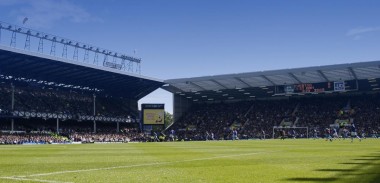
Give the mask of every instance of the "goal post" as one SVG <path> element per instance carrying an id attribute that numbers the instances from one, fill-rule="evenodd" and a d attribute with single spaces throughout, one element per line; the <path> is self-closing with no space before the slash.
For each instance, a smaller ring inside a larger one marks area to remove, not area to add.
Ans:
<path id="1" fill-rule="evenodd" d="M 309 138 L 309 128 L 307 127 L 294 127 L 284 126 L 286 127 L 278 126 L 273 126 L 273 131 L 272 138 L 275 139 L 276 130 L 277 132 L 280 129 L 285 129 L 286 131 L 290 130 L 295 129 L 298 131 L 302 130 L 302 129 L 306 130 L 306 138 Z"/>

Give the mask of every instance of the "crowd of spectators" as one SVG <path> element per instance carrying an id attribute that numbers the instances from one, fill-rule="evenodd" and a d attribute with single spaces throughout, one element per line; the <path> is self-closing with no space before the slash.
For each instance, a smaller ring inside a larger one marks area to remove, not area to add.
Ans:
<path id="1" fill-rule="evenodd" d="M 297 102 L 293 100 L 275 100 L 271 101 L 257 101 L 251 102 L 253 108 L 249 112 L 247 116 L 247 121 L 243 126 L 244 128 L 240 130 L 240 134 L 245 138 L 263 138 L 264 134 L 269 137 L 272 137 L 272 132 L 273 127 L 279 125 L 283 119 L 287 119 L 291 116 L 294 109 L 297 104 Z"/>
<path id="2" fill-rule="evenodd" d="M 347 104 L 349 100 L 349 97 L 341 96 L 330 96 L 328 97 L 315 97 L 304 100 L 300 99 L 299 105 L 295 114 L 299 119 L 296 125 L 302 127 L 308 127 L 311 129 L 317 129 L 323 131 L 324 128 L 328 127 L 335 122 L 335 120 L 339 118 L 339 113 Z"/>
<path id="3" fill-rule="evenodd" d="M 96 116 L 119 118 L 127 118 L 131 117 L 133 118 L 137 116 L 137 111 L 130 107 L 130 101 L 127 99 L 119 97 L 114 97 L 106 95 L 100 92 L 89 91 L 72 88 L 59 87 L 40 84 L 33 82 L 28 82 L 12 81 L 12 84 L 9 80 L 0 79 L 0 115 L 10 115 L 11 111 L 17 111 L 46 113 L 65 114 L 76 117 L 81 116 L 94 116 L 94 104 L 95 102 Z M 12 110 L 12 94 L 14 91 L 14 109 Z"/>
<path id="4" fill-rule="evenodd" d="M 98 90 L 88 90 L 72 87 L 70 87 L 32 80 L 26 80 L 2 76 L 0 79 L 0 144 L 24 144 L 28 143 L 32 144 L 55 143 L 78 142 L 88 143 L 97 142 L 121 142 L 146 141 L 150 139 L 145 135 L 134 128 L 125 127 L 126 123 L 120 122 L 121 126 L 119 131 L 116 130 L 116 122 L 104 122 L 97 120 L 98 126 L 97 133 L 94 133 L 94 127 L 91 121 L 81 119 L 80 116 L 94 116 L 94 103 L 96 110 L 95 115 L 108 118 L 133 119 L 138 115 L 138 111 L 131 106 L 131 101 L 127 99 L 119 97 L 113 97 L 105 94 Z M 58 133 L 56 120 L 41 116 L 38 118 L 16 118 L 12 128 L 10 120 L 14 115 L 12 111 L 20 111 L 32 113 L 49 113 L 65 115 L 74 117 L 61 120 Z M 14 102 L 14 108 L 12 109 L 12 97 Z"/>
<path id="5" fill-rule="evenodd" d="M 138 128 L 124 128 L 117 132 L 113 129 L 102 129 L 95 133 L 90 131 L 84 130 L 77 131 L 73 128 L 66 127 L 63 133 L 58 134 L 48 130 L 40 131 L 30 131 L 31 129 L 27 131 L 16 131 L 12 132 L 8 131 L 4 132 L 0 132 L 0 145 L 17 144 L 38 144 L 69 143 L 76 143 L 74 142 L 83 143 L 118 143 L 139 142 L 143 142 L 152 141 L 152 136 L 141 132 Z"/>
<path id="6" fill-rule="evenodd" d="M 302 138 L 307 136 L 305 129 L 295 129 L 291 127 L 308 127 L 310 131 L 323 133 L 324 129 L 329 127 L 337 120 L 344 120 L 355 123 L 360 133 L 369 136 L 377 136 L 380 120 L 380 93 L 368 93 L 351 95 L 343 94 L 275 98 L 263 100 L 258 99 L 247 101 L 194 104 L 188 112 L 167 131 L 174 130 L 178 139 L 183 140 L 222 140 L 232 139 L 233 130 L 237 131 L 239 139 L 267 138 L 280 136 L 284 133 L 293 138 Z M 5 81 L 0 78 L 0 119 L 11 118 L 12 94 L 14 92 L 14 111 L 22 111 L 67 114 L 74 116 L 87 115 L 92 117 L 94 102 L 96 110 L 96 116 L 123 117 L 132 113 L 138 114 L 130 108 L 131 101 L 121 98 L 115 98 L 97 92 L 94 98 L 94 91 L 86 91 L 73 88 L 55 87 L 34 82 Z M 136 142 L 157 141 L 156 135 L 142 133 L 138 128 L 123 127 L 117 132 L 115 123 L 99 126 L 96 134 L 90 121 L 78 123 L 74 118 L 75 123 L 71 122 L 64 122 L 57 133 L 56 122 L 49 123 L 47 118 L 45 122 L 31 121 L 34 119 L 22 119 L 29 122 L 17 122 L 14 127 L 21 133 L 8 133 L 11 128 L 9 123 L 0 122 L 0 131 L 8 131 L 1 134 L 0 144 L 49 143 L 81 142 L 85 143 L 102 142 Z M 274 126 L 286 126 L 291 128 L 274 130 Z"/>
<path id="7" fill-rule="evenodd" d="M 337 120 L 346 120 L 355 123 L 361 134 L 366 134 L 366 136 L 375 136 L 380 129 L 380 96 L 377 92 L 373 94 L 341 95 L 329 95 L 305 97 L 297 97 L 274 100 L 258 100 L 230 103 L 197 104 L 194 107 L 170 128 L 176 131 L 179 139 L 188 140 L 207 140 L 211 133 L 215 134 L 215 139 L 231 139 L 231 134 L 233 129 L 237 130 L 239 139 L 265 138 L 278 137 L 280 133 L 285 133 L 288 137 L 299 138 L 307 137 L 308 133 L 306 128 L 291 128 L 294 127 L 309 127 L 309 135 L 315 130 L 321 136 L 325 128 L 329 128 Z M 291 121 L 289 129 L 283 129 L 273 130 L 274 126 L 280 127 L 282 121 Z"/>
<path id="8" fill-rule="evenodd" d="M 350 101 L 351 110 L 350 117 L 354 119 L 354 123 L 358 126 L 359 130 L 360 133 L 364 133 L 368 135 L 369 136 L 375 136 L 380 130 L 380 94 L 375 94 L 369 95 L 368 94 L 361 96 L 357 97 L 353 97 Z"/>
<path id="9" fill-rule="evenodd" d="M 38 133 L 27 133 L 29 134 L 23 133 L 17 133 L 13 134 L 0 134 L 0 145 L 22 144 L 43 144 L 62 143 L 67 143 L 70 142 L 66 139 L 59 136 L 54 135 L 50 134 Z"/>
<path id="10" fill-rule="evenodd" d="M 198 105 L 194 106 L 190 113 L 189 113 L 183 117 L 180 122 L 174 124 L 172 128 L 177 131 L 177 135 L 181 139 L 202 140 L 206 138 L 206 134 L 209 133 L 209 134 L 213 133 L 215 139 L 227 138 L 231 135 L 231 131 L 230 126 L 234 124 L 241 126 L 246 120 L 245 114 L 250 106 L 250 102 L 246 102 L 230 103 L 222 103 L 212 104 Z M 193 126 L 196 129 L 192 129 Z"/>
<path id="11" fill-rule="evenodd" d="M 232 130 L 237 129 L 239 139 L 264 138 L 272 137 L 272 132 L 273 126 L 277 126 L 281 121 L 283 119 L 291 115 L 297 103 L 291 100 L 269 100 L 271 101 L 257 100 L 255 101 L 244 101 L 232 103 L 227 103 L 201 104 L 194 107 L 191 111 L 181 118 L 179 122 L 175 123 L 171 128 L 176 130 L 179 139 L 190 140 L 204 140 L 209 139 L 211 133 L 214 134 L 214 139 L 232 139 Z"/>
<path id="12" fill-rule="evenodd" d="M 122 143 L 131 142 L 146 142 L 150 140 L 150 136 L 147 135 L 141 132 L 139 129 L 135 128 L 125 128 L 116 133 L 113 129 L 107 129 L 109 130 L 104 129 L 99 132 L 95 133 L 91 132 L 81 132 L 73 131 L 67 135 L 72 142 L 93 143 L 96 142 L 100 142 L 104 143 L 109 142 L 124 142 Z"/>

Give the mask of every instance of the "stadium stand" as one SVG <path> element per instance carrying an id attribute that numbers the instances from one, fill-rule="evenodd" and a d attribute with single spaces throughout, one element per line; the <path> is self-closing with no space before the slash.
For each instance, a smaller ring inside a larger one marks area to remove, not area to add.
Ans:
<path id="1" fill-rule="evenodd" d="M 79 142 L 85 143 L 102 142 L 158 141 L 165 140 L 164 136 L 159 139 L 147 132 L 143 133 L 143 128 L 152 130 L 152 134 L 156 134 L 158 124 L 144 125 L 137 119 L 141 116 L 137 106 L 138 100 L 160 87 L 172 93 L 174 97 L 174 124 L 167 129 L 166 133 L 173 129 L 179 140 L 225 140 L 232 139 L 233 133 L 237 129 L 238 139 L 270 138 L 288 137 L 299 138 L 308 137 L 311 130 L 318 132 L 317 136 L 322 136 L 326 128 L 340 128 L 340 135 L 353 122 L 362 136 L 378 137 L 380 118 L 380 61 L 376 61 L 281 70 L 176 79 L 162 81 L 140 75 L 140 59 L 72 40 L 1 22 L 0 30 L 8 31 L 9 35 L 17 35 L 25 38 L 25 48 L 15 46 L 16 36 L 8 37 L 12 43 L 7 47 L 0 41 L 0 144 L 47 143 L 56 143 Z M 50 53 L 44 53 L 41 44 L 42 40 L 51 44 Z M 35 52 L 30 50 L 31 38 L 40 44 Z M 68 57 L 67 49 L 73 51 L 72 58 Z M 58 53 L 56 46 L 61 47 L 62 52 Z"/>
<path id="2" fill-rule="evenodd" d="M 56 87 L 48 86 L 34 82 L 18 82 L 13 80 L 12 84 L 15 89 L 14 99 L 14 110 L 16 111 L 48 113 L 58 113 L 74 115 L 92 115 L 93 103 L 93 93 L 76 89 L 66 89 L 62 87 Z M 136 117 L 136 111 L 132 111 L 126 104 L 128 104 L 124 98 L 113 98 L 99 92 L 96 92 L 96 102 L 97 116 L 114 117 L 125 117 L 132 115 Z M 9 81 L 0 80 L 2 82 L 0 85 L 1 99 L 1 109 L 8 111 L 11 111 L 11 95 L 12 87 Z"/>
<path id="3" fill-rule="evenodd" d="M 130 99 L 121 97 L 114 97 L 101 91 L 90 91 L 72 88 L 66 88 L 63 86 L 51 86 L 31 80 L 19 80 L 18 78 L 6 77 L 0 77 L 0 115 L 1 119 L 0 126 L 0 144 L 39 144 L 56 143 L 79 142 L 86 143 L 103 142 L 116 142 L 149 141 L 148 137 L 135 127 L 139 125 L 136 121 L 139 115 L 137 108 L 133 109 L 133 106 L 128 105 L 131 103 Z M 92 119 L 96 119 L 97 123 L 96 134 L 94 131 Z M 60 118 L 61 122 L 58 130 L 55 122 L 55 118 Z M 8 121 L 12 118 L 15 120 L 13 129 Z M 116 122 L 121 124 L 118 131 L 116 131 Z M 12 111 L 12 92 L 14 106 Z M 93 115 L 95 106 L 96 112 L 95 116 Z M 94 99 L 96 101 L 94 107 Z"/>
<path id="4" fill-rule="evenodd" d="M 196 105 L 174 125 L 171 128 L 178 131 L 178 138 L 186 140 L 206 140 L 208 133 L 215 133 L 217 139 L 227 140 L 231 138 L 231 132 L 234 128 L 238 129 L 239 138 L 244 139 L 263 138 L 263 130 L 267 137 L 279 137 L 278 132 L 273 133 L 272 127 L 277 126 L 281 126 L 281 122 L 287 118 L 291 123 L 290 128 L 285 130 L 289 137 L 306 138 L 307 133 L 305 129 L 294 132 L 291 127 L 307 127 L 311 129 L 316 129 L 321 136 L 325 128 L 329 128 L 337 120 L 346 120 L 355 123 L 358 128 L 368 136 L 375 134 L 380 130 L 380 97 L 379 93 L 369 94 L 343 95 L 339 94 L 335 95 L 317 96 L 289 98 L 273 100 L 256 100 L 231 103 L 217 103 L 209 104 L 205 103 Z"/>
<path id="5" fill-rule="evenodd" d="M 89 91 L 81 89 L 67 88 L 64 85 L 60 86 L 53 86 L 31 80 L 20 80 L 19 78 L 7 77 L 0 77 L 0 115 L 1 119 L 0 126 L 0 144 L 43 144 L 77 142 L 87 143 L 102 142 L 122 142 L 147 141 L 151 139 L 143 133 L 137 128 L 138 124 L 135 120 L 139 115 L 136 108 L 130 106 L 131 101 L 127 98 L 119 97 L 113 97 L 101 91 Z M 82 119 L 82 117 L 94 117 L 93 113 L 94 103 L 94 94 L 96 97 L 96 112 L 95 116 L 97 123 L 97 129 L 95 134 L 91 119 Z M 62 120 L 58 131 L 54 118 L 59 118 Z M 15 121 L 13 129 L 9 122 L 9 118 L 13 118 Z M 116 131 L 116 122 L 121 122 L 120 130 Z M 12 110 L 12 93 L 14 93 L 14 110 Z M 125 120 L 130 120 L 127 124 Z M 118 121 L 122 119 L 125 121 Z"/>
<path id="6" fill-rule="evenodd" d="M 340 135 L 351 128 L 349 127 L 353 122 L 362 135 L 376 137 L 379 130 L 379 105 L 378 101 L 380 88 L 380 61 L 371 61 L 353 63 L 278 70 L 241 73 L 165 80 L 165 84 L 162 88 L 173 93 L 174 97 L 174 125 L 170 128 L 177 131 L 180 139 L 188 140 L 192 139 L 207 139 L 207 134 L 214 133 L 218 139 L 231 139 L 231 132 L 234 128 L 238 129 L 238 135 L 240 139 L 264 138 L 278 138 L 284 136 L 296 138 L 315 136 L 322 137 L 327 128 L 331 132 L 338 128 Z"/>
<path id="7" fill-rule="evenodd" d="M 141 59 L 92 45 L 18 26 L 0 21 L 0 79 L 0 144 L 48 143 L 85 142 L 114 142 L 145 141 L 145 135 L 141 133 L 138 121 L 139 115 L 137 101 L 163 85 L 163 81 L 141 75 Z M 15 44 L 16 39 L 25 40 L 25 44 Z M 33 44 L 38 46 L 38 50 L 31 50 L 35 48 Z M 11 44 L 5 43 L 4 40 L 9 40 Z M 51 49 L 42 49 L 48 45 Z"/>

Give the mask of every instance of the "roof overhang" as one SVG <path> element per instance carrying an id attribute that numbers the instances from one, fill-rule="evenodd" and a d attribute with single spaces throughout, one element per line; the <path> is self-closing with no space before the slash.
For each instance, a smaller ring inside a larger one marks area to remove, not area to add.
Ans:
<path id="1" fill-rule="evenodd" d="M 140 99 L 163 85 L 164 81 L 132 73 L 128 73 L 124 71 L 116 69 L 94 65 L 78 61 L 73 61 L 65 59 L 33 52 L 8 47 L 0 46 L 0 74 L 5 75 L 9 75 L 15 77 L 21 77 L 54 82 L 88 87 L 102 89 L 108 94 L 136 99 L 136 100 Z"/>
<path id="2" fill-rule="evenodd" d="M 255 97 L 259 92 L 267 93 L 271 89 L 273 95 L 276 86 L 281 86 L 301 84 L 318 83 L 340 81 L 360 80 L 367 79 L 380 78 L 380 61 L 371 61 L 367 62 L 362 62 L 343 64 L 299 68 L 252 72 L 244 73 L 209 76 L 189 78 L 172 79 L 163 81 L 167 84 L 161 88 L 173 93 L 180 94 L 189 98 L 194 98 L 194 95 L 186 95 L 186 93 L 190 94 L 193 93 L 207 97 L 211 93 L 216 92 L 225 97 L 229 96 L 238 91 L 244 95 Z"/>

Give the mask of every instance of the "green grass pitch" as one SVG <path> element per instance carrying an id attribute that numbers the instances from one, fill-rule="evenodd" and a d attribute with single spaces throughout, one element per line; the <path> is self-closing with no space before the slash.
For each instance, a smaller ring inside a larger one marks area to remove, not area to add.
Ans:
<path id="1" fill-rule="evenodd" d="M 73 182 L 77 183 L 100 182 L 166 182 L 170 183 L 177 182 L 245 182 L 249 183 L 256 182 L 380 182 L 380 139 L 367 139 L 360 142 L 356 139 L 353 144 L 348 140 L 330 142 L 320 139 L 316 140 L 308 139 L 298 140 L 288 139 L 284 140 L 264 140 L 189 142 L 140 143 L 118 144 L 51 145 L 15 146 L 0 146 L 0 182 L 36 182 L 59 183 Z"/>

